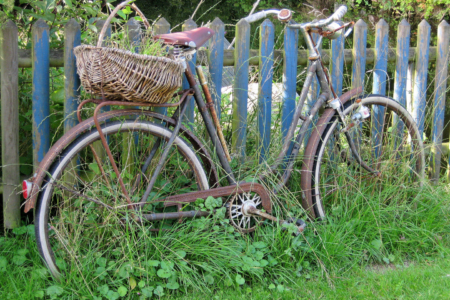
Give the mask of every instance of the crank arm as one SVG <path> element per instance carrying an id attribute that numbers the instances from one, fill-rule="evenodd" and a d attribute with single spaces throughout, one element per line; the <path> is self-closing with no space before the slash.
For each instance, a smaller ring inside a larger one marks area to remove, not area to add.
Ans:
<path id="1" fill-rule="evenodd" d="M 244 206 L 244 214 L 247 214 L 257 216 L 271 220 L 271 221 L 280 223 L 280 225 L 286 224 L 290 224 L 289 220 L 280 220 L 274 216 L 271 215 L 260 210 L 253 206 L 249 206 L 246 210 Z M 297 235 L 303 232 L 306 226 L 306 223 L 300 220 L 302 222 L 296 222 L 296 225 L 298 229 L 298 232 L 294 235 Z"/>

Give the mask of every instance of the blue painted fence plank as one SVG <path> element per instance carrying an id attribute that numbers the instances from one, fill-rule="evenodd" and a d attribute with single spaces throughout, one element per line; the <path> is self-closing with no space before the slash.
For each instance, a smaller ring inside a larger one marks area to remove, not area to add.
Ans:
<path id="1" fill-rule="evenodd" d="M 274 53 L 274 37 L 275 35 L 273 23 L 267 19 L 261 24 L 260 31 L 260 35 L 259 78 L 258 101 L 258 120 L 259 142 L 258 148 L 260 152 L 260 163 L 264 161 L 269 150 L 271 130 L 271 120 L 272 90 L 273 73 Z"/>
<path id="2" fill-rule="evenodd" d="M 331 60 L 330 67 L 331 79 L 332 85 L 335 91 L 338 96 L 342 95 L 343 78 L 344 66 L 344 45 L 345 39 L 343 35 L 342 35 L 337 38 L 331 41 Z"/>
<path id="3" fill-rule="evenodd" d="M 434 110 L 432 139 L 434 147 L 432 163 L 433 170 L 432 173 L 432 179 L 437 180 L 439 179 L 442 153 L 442 136 L 444 124 L 445 106 L 446 93 L 448 73 L 450 35 L 450 26 L 444 19 L 438 26 L 437 39 L 435 83 Z"/>
<path id="4" fill-rule="evenodd" d="M 359 87 L 364 87 L 365 68 L 366 62 L 366 55 L 367 33 L 367 25 L 364 21 L 360 19 L 356 23 L 354 27 L 353 46 L 352 69 L 352 89 Z"/>
<path id="5" fill-rule="evenodd" d="M 233 151 L 240 159 L 243 163 L 245 159 L 246 132 L 247 126 L 247 112 L 248 90 L 249 59 L 250 41 L 250 24 L 244 20 L 240 20 L 236 26 L 236 34 L 235 63 L 235 77 L 233 85 L 233 92 L 232 103 L 233 109 L 232 132 L 232 147 Z"/>
<path id="6" fill-rule="evenodd" d="M 395 75 L 394 88 L 394 99 L 406 107 L 406 84 L 407 74 L 408 62 L 410 39 L 410 25 L 404 18 L 398 26 L 397 37 L 397 42 L 396 55 L 397 59 Z"/>
<path id="7" fill-rule="evenodd" d="M 428 68 L 429 52 L 430 36 L 431 28 L 429 24 L 424 20 L 419 24 L 417 39 L 416 56 L 416 66 L 414 78 L 413 99 L 413 117 L 418 125 L 419 130 L 422 136 L 424 128 L 426 99 L 427 80 Z"/>
<path id="8" fill-rule="evenodd" d="M 184 117 L 183 120 L 189 124 L 194 123 L 194 114 L 195 102 L 194 97 L 190 97 L 189 101 L 187 105 Z M 182 27 L 182 31 L 186 31 L 191 30 L 197 28 L 197 27 L 196 23 L 191 19 L 187 19 L 189 20 L 186 20 Z M 189 62 L 188 61 L 191 70 L 194 76 L 195 78 L 196 76 L 196 69 L 195 67 L 197 55 L 196 53 Z M 186 89 L 190 88 L 189 84 L 184 74 L 183 76 L 183 80 L 182 89 Z"/>
<path id="9" fill-rule="evenodd" d="M 376 25 L 375 55 L 375 61 L 373 75 L 373 88 L 372 90 L 373 94 L 377 94 L 386 95 L 387 65 L 387 57 L 389 49 L 388 44 L 388 39 L 389 25 L 382 19 Z M 373 141 L 374 157 L 378 157 L 380 155 L 381 147 L 381 137 L 384 121 L 384 114 L 385 110 L 384 107 L 374 106 L 372 113 L 374 117 L 372 119 L 372 135 Z"/>
<path id="10" fill-rule="evenodd" d="M 49 86 L 49 26 L 41 18 L 33 25 L 32 34 L 32 38 L 33 46 L 32 50 L 33 78 L 32 99 L 33 117 L 33 163 L 35 167 L 40 163 L 49 149 L 50 145 L 50 125 Z"/>
<path id="11" fill-rule="evenodd" d="M 155 24 L 153 27 L 153 29 L 154 35 L 170 33 L 170 25 L 165 18 L 160 18 Z M 167 108 L 161 107 L 160 107 L 153 108 L 153 112 L 154 111 L 161 114 L 167 115 Z"/>
<path id="12" fill-rule="evenodd" d="M 80 79 L 77 73 L 76 60 L 75 56 L 73 52 L 73 48 L 81 45 L 81 30 L 80 26 L 75 19 L 70 19 L 65 26 L 64 49 L 64 61 L 65 83 L 65 92 L 64 115 L 64 132 L 66 132 L 75 126 L 78 122 L 76 112 L 78 105 L 78 100 L 80 93 Z"/>
<path id="13" fill-rule="evenodd" d="M 406 107 L 407 74 L 408 66 L 408 61 L 410 42 L 410 25 L 404 18 L 398 26 L 397 37 L 397 42 L 396 55 L 397 59 L 395 75 L 394 88 L 394 99 L 404 106 Z M 394 117 L 394 122 L 397 123 L 397 131 L 402 133 L 403 129 L 403 123 L 398 121 L 396 114 Z"/>
<path id="14" fill-rule="evenodd" d="M 215 18 L 210 27 L 215 33 L 210 43 L 209 52 L 209 70 L 211 78 L 212 85 L 209 86 L 210 91 L 213 100 L 215 104 L 215 108 L 220 121 L 221 115 L 221 99 L 222 77 L 223 68 L 225 31 L 224 32 L 225 25 L 219 18 Z"/>
<path id="15" fill-rule="evenodd" d="M 298 29 L 295 29 L 286 27 L 284 34 L 284 48 L 283 71 L 283 92 L 282 99 L 283 103 L 282 110 L 282 135 L 284 139 L 292 122 L 293 114 L 295 109 L 296 87 L 297 66 L 298 46 Z"/>

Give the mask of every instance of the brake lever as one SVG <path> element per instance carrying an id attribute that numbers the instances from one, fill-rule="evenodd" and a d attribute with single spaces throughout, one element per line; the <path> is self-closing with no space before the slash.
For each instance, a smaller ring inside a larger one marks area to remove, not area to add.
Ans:
<path id="1" fill-rule="evenodd" d="M 351 33 L 353 29 L 354 23 L 353 21 L 352 23 L 345 33 L 344 36 L 344 38 L 347 38 Z"/>

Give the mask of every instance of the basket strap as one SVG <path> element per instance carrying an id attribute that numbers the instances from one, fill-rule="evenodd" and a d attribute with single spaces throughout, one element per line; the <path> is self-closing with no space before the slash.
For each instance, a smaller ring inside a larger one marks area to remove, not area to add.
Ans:
<path id="1" fill-rule="evenodd" d="M 134 0 L 128 0 L 123 2 L 116 6 L 114 10 L 111 13 L 105 22 L 103 27 L 100 33 L 98 43 L 97 42 L 97 47 L 101 47 L 102 42 L 107 29 L 111 21 L 120 9 L 127 5 Z M 134 3 L 130 5 L 142 19 L 146 29 L 150 29 L 150 25 L 148 21 L 144 15 Z"/>

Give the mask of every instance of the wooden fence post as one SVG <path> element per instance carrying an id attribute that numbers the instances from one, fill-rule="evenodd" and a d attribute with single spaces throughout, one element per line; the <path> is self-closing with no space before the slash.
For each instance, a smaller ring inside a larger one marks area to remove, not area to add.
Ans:
<path id="1" fill-rule="evenodd" d="M 219 18 L 215 18 L 210 27 L 215 33 L 210 43 L 209 52 L 209 70 L 211 78 L 212 86 L 210 91 L 214 102 L 216 111 L 220 121 L 221 113 L 221 99 L 222 77 L 223 68 L 224 50 L 224 43 L 225 37 L 224 24 Z"/>
<path id="2" fill-rule="evenodd" d="M 183 115 L 183 120 L 189 124 L 194 122 L 194 115 L 195 101 L 194 97 L 190 96 L 188 100 L 187 106 L 186 109 L 184 117 Z M 191 19 L 187 19 L 182 26 L 182 31 L 186 31 L 195 29 L 197 26 L 195 22 Z M 195 54 L 192 58 L 192 60 L 188 62 L 194 77 L 196 77 L 196 62 L 197 54 Z M 183 89 L 186 89 L 191 88 L 190 87 L 185 75 L 183 75 L 183 86 L 182 84 Z"/>
<path id="3" fill-rule="evenodd" d="M 352 89 L 359 87 L 364 87 L 365 68 L 366 62 L 366 55 L 367 33 L 367 24 L 361 19 L 356 22 L 354 27 L 353 46 L 352 69 Z"/>
<path id="4" fill-rule="evenodd" d="M 155 24 L 153 28 L 154 33 L 155 35 L 162 34 L 170 33 L 170 25 L 165 18 L 160 18 Z M 158 113 L 166 115 L 167 113 L 167 108 L 161 107 L 152 108 L 154 109 L 152 110 Z"/>
<path id="5" fill-rule="evenodd" d="M 415 60 L 416 65 L 414 78 L 413 101 L 413 109 L 412 114 L 418 126 L 420 132 L 422 137 L 424 128 L 426 100 L 427 80 L 428 68 L 429 52 L 430 36 L 431 26 L 423 19 L 418 28 L 417 41 Z"/>
<path id="6" fill-rule="evenodd" d="M 410 25 L 404 18 L 398 26 L 397 37 L 397 42 L 396 55 L 397 59 L 396 66 L 394 86 L 394 99 L 406 107 L 406 85 L 408 62 L 409 51 L 410 37 Z"/>
<path id="7" fill-rule="evenodd" d="M 282 98 L 283 103 L 282 110 L 282 137 L 285 138 L 291 124 L 295 107 L 297 72 L 298 40 L 298 29 L 286 27 L 284 34 L 283 80 L 283 94 Z"/>
<path id="8" fill-rule="evenodd" d="M 437 38 L 436 61 L 434 105 L 433 130 L 432 140 L 434 147 L 432 163 L 432 167 L 433 167 L 431 179 L 436 181 L 439 179 L 441 163 L 442 147 L 442 136 L 444 124 L 446 92 L 447 85 L 448 71 L 449 57 L 450 53 L 449 49 L 450 39 L 450 26 L 444 19 L 438 26 Z M 450 176 L 450 171 L 447 175 Z"/>
<path id="9" fill-rule="evenodd" d="M 16 24 L 9 20 L 1 26 L 2 41 L 1 46 L 2 47 L 1 64 L 1 119 L 2 151 L 3 208 L 4 224 L 5 228 L 13 229 L 20 226 L 20 195 L 17 194 L 17 188 L 20 184 L 19 161 L 19 100 L 18 93 L 19 89 L 18 84 L 18 30 Z"/>
<path id="10" fill-rule="evenodd" d="M 335 39 L 331 41 L 331 58 L 330 67 L 331 79 L 332 85 L 335 91 L 338 96 L 342 95 L 343 78 L 344 72 L 344 45 L 345 39 L 342 33 L 342 35 Z"/>
<path id="11" fill-rule="evenodd" d="M 375 62 L 373 76 L 373 86 L 372 90 L 373 94 L 386 95 L 387 63 L 387 57 L 389 49 L 388 44 L 388 39 L 389 25 L 382 19 L 376 25 L 375 57 Z M 375 157 L 380 156 L 381 146 L 381 135 L 384 122 L 385 107 L 374 106 L 373 110 L 372 133 L 372 138 L 374 139 Z"/>
<path id="12" fill-rule="evenodd" d="M 233 109 L 232 132 L 232 148 L 234 153 L 239 157 L 242 162 L 245 160 L 245 155 L 247 120 L 248 85 L 249 63 L 250 41 L 250 25 L 246 20 L 242 19 L 236 24 L 236 47 L 234 52 L 235 60 L 235 77 L 233 85 L 233 90 L 232 105 Z"/>
<path id="13" fill-rule="evenodd" d="M 275 32 L 273 23 L 267 19 L 261 24 L 260 31 L 259 80 L 258 97 L 258 129 L 259 133 L 258 148 L 260 155 L 259 159 L 260 163 L 264 161 L 270 145 L 271 125 L 272 86 L 273 78 L 274 48 L 274 40 Z"/>
<path id="14" fill-rule="evenodd" d="M 75 47 L 81 45 L 81 30 L 80 26 L 75 19 L 70 19 L 65 26 L 64 49 L 64 61 L 65 83 L 65 92 L 64 115 L 64 132 L 68 131 L 78 123 L 76 112 L 78 105 L 78 100 L 80 93 L 79 89 L 80 87 L 80 79 L 77 73 L 76 60 L 73 50 Z"/>
<path id="15" fill-rule="evenodd" d="M 40 19 L 33 25 L 32 32 L 32 44 L 33 42 L 32 53 L 33 83 L 32 101 L 33 113 L 33 164 L 36 169 L 49 149 L 50 145 L 50 121 L 49 117 L 50 113 L 49 98 L 49 27 L 44 20 Z"/>

